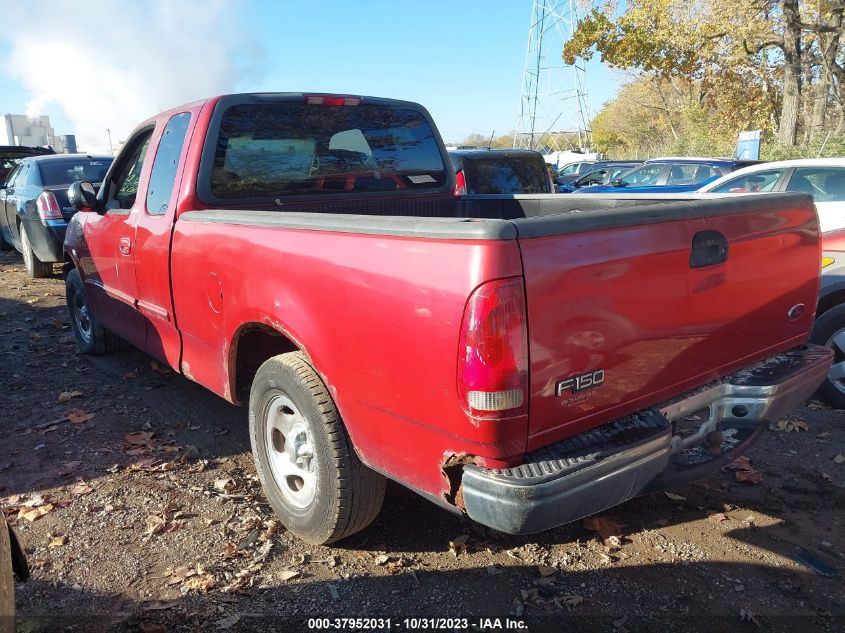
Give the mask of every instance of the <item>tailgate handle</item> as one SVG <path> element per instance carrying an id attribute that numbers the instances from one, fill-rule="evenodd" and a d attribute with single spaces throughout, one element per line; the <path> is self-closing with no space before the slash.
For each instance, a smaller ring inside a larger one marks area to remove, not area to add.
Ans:
<path id="1" fill-rule="evenodd" d="M 729 247 L 727 239 L 721 232 L 713 230 L 706 230 L 697 233 L 693 236 L 691 253 L 689 262 L 690 268 L 700 268 L 722 263 L 726 261 L 728 257 Z"/>

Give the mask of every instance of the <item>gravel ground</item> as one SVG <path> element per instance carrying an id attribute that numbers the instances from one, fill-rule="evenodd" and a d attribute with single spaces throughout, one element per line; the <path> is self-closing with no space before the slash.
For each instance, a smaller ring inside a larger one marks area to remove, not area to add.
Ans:
<path id="1" fill-rule="evenodd" d="M 69 327 L 62 279 L 27 280 L 19 255 L 0 253 L 0 401 L 6 438 L 0 451 L 0 494 L 8 518 L 25 545 L 33 572 L 30 582 L 17 585 L 18 631 L 308 631 L 307 617 L 391 617 L 392 630 L 413 628 L 402 618 L 416 616 L 465 618 L 479 630 L 499 630 L 479 618 L 521 616 L 530 631 L 845 631 L 845 593 L 843 589 L 845 469 L 845 413 L 812 401 L 764 437 L 738 470 L 726 470 L 690 486 L 633 500 L 597 518 L 524 538 L 499 534 L 451 515 L 398 485 L 390 484 L 383 511 L 373 526 L 333 547 L 306 546 L 283 531 L 262 497 L 250 456 L 245 413 L 132 349 L 98 359 L 77 354 Z"/>

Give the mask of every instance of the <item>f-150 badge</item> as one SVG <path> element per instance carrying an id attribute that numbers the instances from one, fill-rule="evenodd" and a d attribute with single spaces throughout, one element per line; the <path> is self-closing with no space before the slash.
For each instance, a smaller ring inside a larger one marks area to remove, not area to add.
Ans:
<path id="1" fill-rule="evenodd" d="M 580 375 L 571 376 L 556 383 L 556 395 L 561 398 L 567 391 L 574 394 L 585 390 L 599 387 L 605 381 L 605 372 L 602 368 L 594 371 L 585 373 Z"/>

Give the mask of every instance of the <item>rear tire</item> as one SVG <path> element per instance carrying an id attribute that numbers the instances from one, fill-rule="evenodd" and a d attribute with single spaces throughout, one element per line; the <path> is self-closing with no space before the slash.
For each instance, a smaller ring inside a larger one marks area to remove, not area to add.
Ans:
<path id="1" fill-rule="evenodd" d="M 818 390 L 818 394 L 824 398 L 834 408 L 841 409 L 845 408 L 845 304 L 840 304 L 828 310 L 816 319 L 810 337 L 810 342 L 832 348 L 834 352 L 834 360 L 828 375 Z"/>
<path id="2" fill-rule="evenodd" d="M 20 229 L 22 254 L 27 272 L 30 278 L 44 278 L 51 277 L 53 273 L 53 266 L 51 262 L 43 262 L 36 256 L 31 247 L 26 228 L 22 223 Z"/>
<path id="3" fill-rule="evenodd" d="M 261 365 L 252 384 L 249 407 L 251 445 L 259 478 L 269 502 L 287 529 L 300 538 L 315 545 L 332 543 L 367 527 L 378 515 L 384 498 L 386 482 L 384 477 L 368 468 L 357 457 L 336 407 L 322 380 L 300 351 L 274 356 Z"/>
<path id="4" fill-rule="evenodd" d="M 91 355 L 101 355 L 114 352 L 120 347 L 121 343 L 120 339 L 100 325 L 91 311 L 78 270 L 74 268 L 69 271 L 66 278 L 66 300 L 70 316 L 71 327 L 75 336 L 77 345 L 81 352 Z"/>

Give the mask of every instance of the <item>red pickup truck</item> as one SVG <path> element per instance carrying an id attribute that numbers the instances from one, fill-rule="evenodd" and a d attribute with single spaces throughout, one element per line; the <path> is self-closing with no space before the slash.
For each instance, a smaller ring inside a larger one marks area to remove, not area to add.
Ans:
<path id="1" fill-rule="evenodd" d="M 288 93 L 221 96 L 173 109 L 140 124 L 116 158 L 98 194 L 84 181 L 72 184 L 68 197 L 77 209 L 65 236 L 67 301 L 77 342 L 84 353 L 109 353 L 122 338 L 233 403 L 248 403 L 252 449 L 267 498 L 290 531 L 315 544 L 335 541 L 367 526 L 379 512 L 388 476 L 440 505 L 503 532 L 531 533 L 587 516 L 638 495 L 702 477 L 745 451 L 769 423 L 802 402 L 822 382 L 831 360 L 830 350 L 806 344 L 816 303 L 820 261 L 818 221 L 809 195 L 747 195 L 734 198 L 516 195 L 454 197 L 455 178 L 441 139 L 426 110 L 413 103 L 357 96 Z"/>

